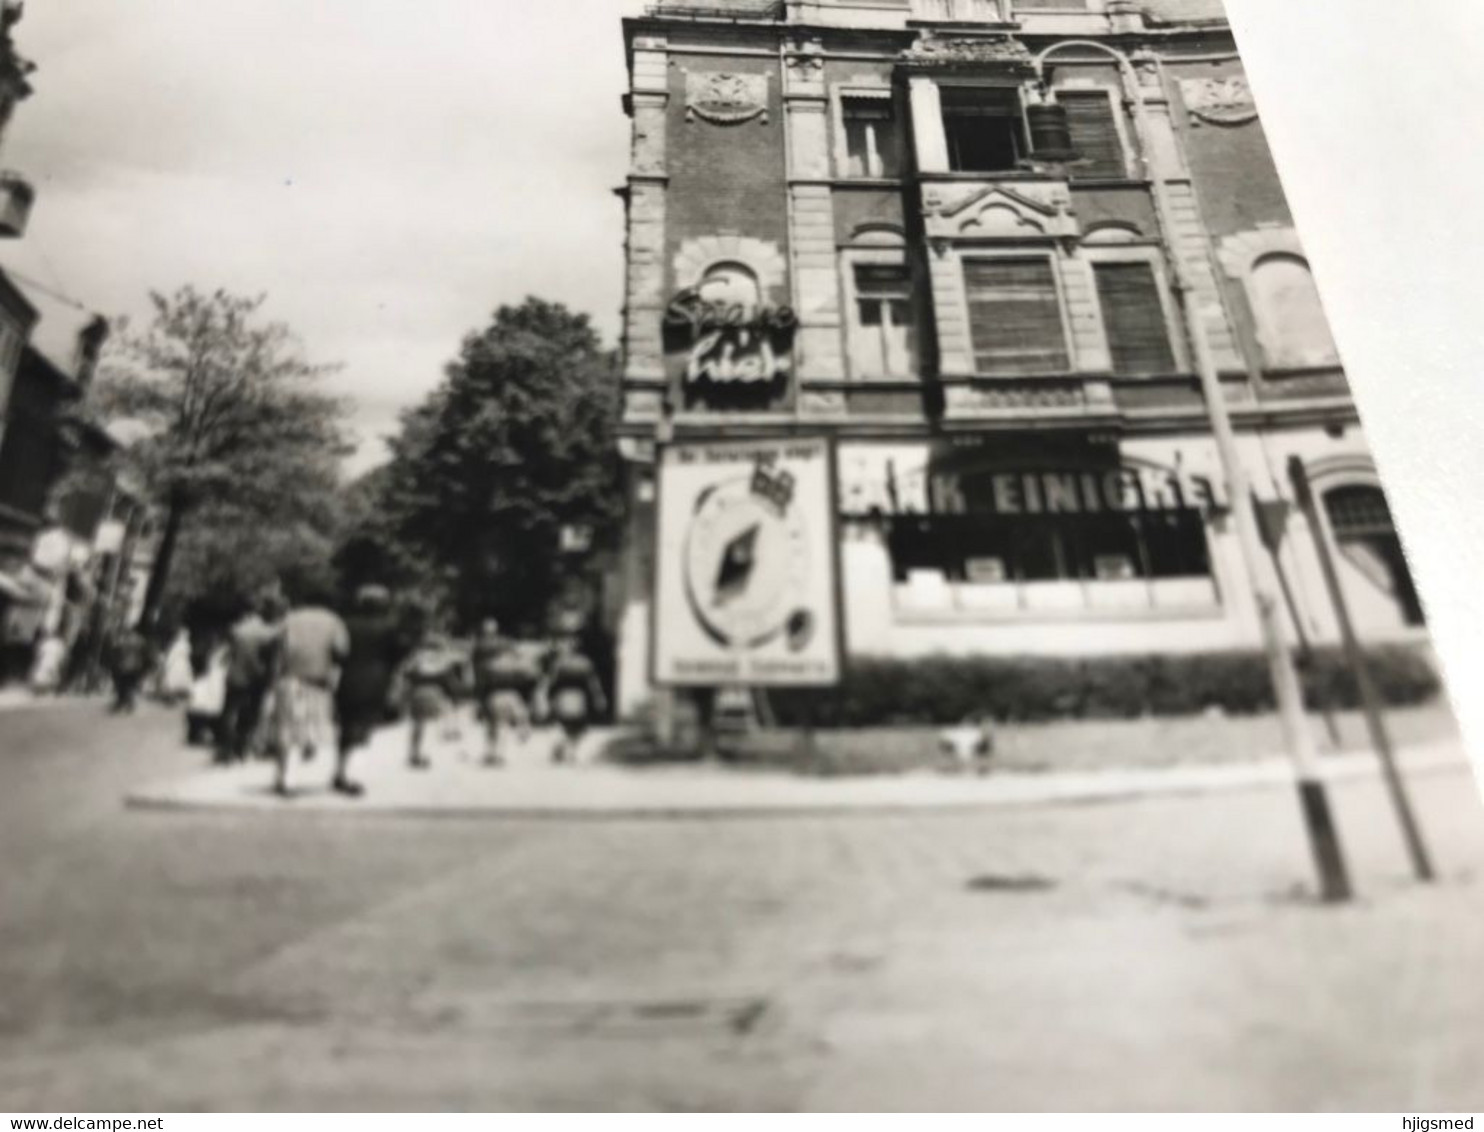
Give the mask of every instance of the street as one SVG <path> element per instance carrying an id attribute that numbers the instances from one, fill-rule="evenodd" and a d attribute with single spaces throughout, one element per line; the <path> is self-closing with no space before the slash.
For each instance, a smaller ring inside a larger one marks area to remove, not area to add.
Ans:
<path id="1" fill-rule="evenodd" d="M 1338 786 L 1333 797 L 1360 900 L 1346 908 L 1320 908 L 1305 898 L 1313 877 L 1292 792 L 1269 789 L 1107 804 L 914 814 L 651 820 L 531 820 L 280 812 L 157 812 L 125 809 L 120 799 L 137 782 L 193 771 L 205 755 L 178 747 L 178 719 L 155 706 L 112 720 L 96 701 L 0 712 L 0 1109 L 47 1112 L 224 1109 L 1347 1109 L 1430 1112 L 1484 1109 L 1484 871 L 1484 824 L 1475 784 L 1460 770 L 1417 776 L 1414 795 L 1443 878 L 1433 890 L 1415 887 L 1378 779 Z"/>

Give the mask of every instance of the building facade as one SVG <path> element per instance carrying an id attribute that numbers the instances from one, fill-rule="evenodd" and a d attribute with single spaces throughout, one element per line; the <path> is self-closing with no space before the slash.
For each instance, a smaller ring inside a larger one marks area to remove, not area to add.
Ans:
<path id="1" fill-rule="evenodd" d="M 1359 630 L 1366 641 L 1426 642 L 1421 609 L 1228 24 L 1214 0 L 710 0 L 710 6 L 666 2 L 625 23 L 633 145 L 628 183 L 623 432 L 634 504 L 620 615 L 619 703 L 630 710 L 646 700 L 653 557 L 653 446 L 656 439 L 830 434 L 837 441 L 846 644 L 850 655 L 1171 653 L 1259 648 L 1260 630 L 1196 364 L 1209 350 L 1258 502 L 1291 502 L 1287 463 L 1300 458 L 1319 492 Z M 1295 514 L 1266 568 L 1282 583 L 1290 635 L 1325 644 L 1338 638 L 1309 532 Z"/>

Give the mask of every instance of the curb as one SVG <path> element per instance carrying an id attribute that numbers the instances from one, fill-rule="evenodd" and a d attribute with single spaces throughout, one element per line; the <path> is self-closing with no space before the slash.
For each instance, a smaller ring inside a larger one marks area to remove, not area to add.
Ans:
<path id="1" fill-rule="evenodd" d="M 325 792 L 305 794 L 286 804 L 255 785 L 251 791 L 190 792 L 203 778 L 148 786 L 128 794 L 123 801 L 129 809 L 167 813 L 218 812 L 311 816 L 316 817 L 486 819 L 538 821 L 727 820 L 945 814 L 991 809 L 1090 805 L 1291 787 L 1293 772 L 1285 759 L 1236 766 L 1068 775 L 1007 775 L 969 780 L 920 775 L 819 781 L 780 775 L 723 778 L 666 774 L 645 780 L 646 771 L 551 771 L 556 788 L 548 793 L 544 785 L 517 802 L 494 797 L 487 803 L 419 799 L 379 802 L 374 792 L 352 801 Z M 1472 769 L 1460 746 L 1446 744 L 1414 749 L 1403 757 L 1403 769 L 1410 775 L 1468 774 Z M 1367 752 L 1328 757 L 1323 778 L 1335 785 L 1380 777 L 1379 761 Z M 653 801 L 634 800 L 635 785 L 654 790 Z M 527 787 L 537 779 L 517 770 Z"/>

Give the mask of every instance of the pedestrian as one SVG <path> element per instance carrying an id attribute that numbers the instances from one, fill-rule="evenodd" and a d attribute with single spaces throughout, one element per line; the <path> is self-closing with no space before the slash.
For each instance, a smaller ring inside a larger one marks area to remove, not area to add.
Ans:
<path id="1" fill-rule="evenodd" d="M 553 763 L 576 762 L 580 743 L 594 716 L 606 713 L 606 698 L 594 664 L 580 648 L 576 634 L 568 633 L 560 638 L 546 679 L 546 692 L 552 716 L 559 730 L 559 735 L 552 754 Z"/>
<path id="2" fill-rule="evenodd" d="M 428 769 L 431 765 L 424 748 L 426 733 L 430 725 L 450 715 L 468 683 L 464 662 L 445 635 L 430 627 L 405 666 L 402 677 L 411 724 L 409 744 L 409 767 L 419 770 Z"/>
<path id="3" fill-rule="evenodd" d="M 178 704 L 188 699 L 193 676 L 191 663 L 192 649 L 190 632 L 182 627 L 175 635 L 164 657 L 160 688 L 161 695 L 166 703 Z"/>
<path id="4" fill-rule="evenodd" d="M 188 746 L 207 745 L 219 753 L 223 748 L 228 682 L 229 651 L 226 643 L 219 643 L 208 650 L 193 646 L 192 679 L 185 706 L 186 740 Z M 199 632 L 198 636 L 210 644 L 210 638 Z"/>
<path id="5" fill-rule="evenodd" d="M 308 763 L 321 752 L 338 749 L 335 721 L 334 696 L 350 644 L 345 622 L 326 605 L 319 593 L 305 593 L 306 600 L 291 610 L 284 618 L 273 687 L 273 747 L 277 765 L 274 788 L 280 796 L 289 797 L 291 772 L 297 757 Z"/>
<path id="6" fill-rule="evenodd" d="M 57 631 L 51 631 L 42 635 L 35 646 L 34 659 L 29 681 L 34 695 L 51 695 L 60 691 L 68 653 L 66 641 Z"/>
<path id="7" fill-rule="evenodd" d="M 497 621 L 491 617 L 485 621 L 474 649 L 474 664 L 478 710 L 485 729 L 485 766 L 504 766 L 514 752 L 524 747 L 531 735 L 534 698 L 542 679 L 539 665 L 516 641 L 501 635 Z"/>
<path id="8" fill-rule="evenodd" d="M 117 636 L 109 650 L 109 669 L 114 689 L 115 698 L 110 710 L 115 714 L 132 713 L 135 709 L 139 688 L 152 667 L 150 644 L 137 628 L 129 627 Z"/>
<path id="9" fill-rule="evenodd" d="M 369 584 L 357 592 L 354 609 L 346 622 L 349 638 L 349 649 L 336 693 L 336 706 L 339 734 L 336 766 L 331 785 L 333 790 L 351 797 L 363 795 L 364 787 L 347 776 L 351 753 L 368 743 L 375 728 L 385 721 L 393 678 L 402 660 L 404 637 L 391 609 L 390 593 L 383 587 Z"/>
<path id="10" fill-rule="evenodd" d="M 217 732 L 217 762 L 226 764 L 244 761 L 253 753 L 271 686 L 281 635 L 282 601 L 275 590 L 263 590 L 232 625 L 227 637 L 225 687 Z"/>

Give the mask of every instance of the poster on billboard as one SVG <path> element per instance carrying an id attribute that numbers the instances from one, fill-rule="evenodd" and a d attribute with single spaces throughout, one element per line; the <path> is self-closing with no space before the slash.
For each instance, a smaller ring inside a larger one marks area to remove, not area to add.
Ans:
<path id="1" fill-rule="evenodd" d="M 840 680 L 843 653 L 838 574 L 837 489 L 833 446 L 826 437 L 755 441 L 671 444 L 660 448 L 653 661 L 654 682 L 666 686 L 830 686 Z"/>

